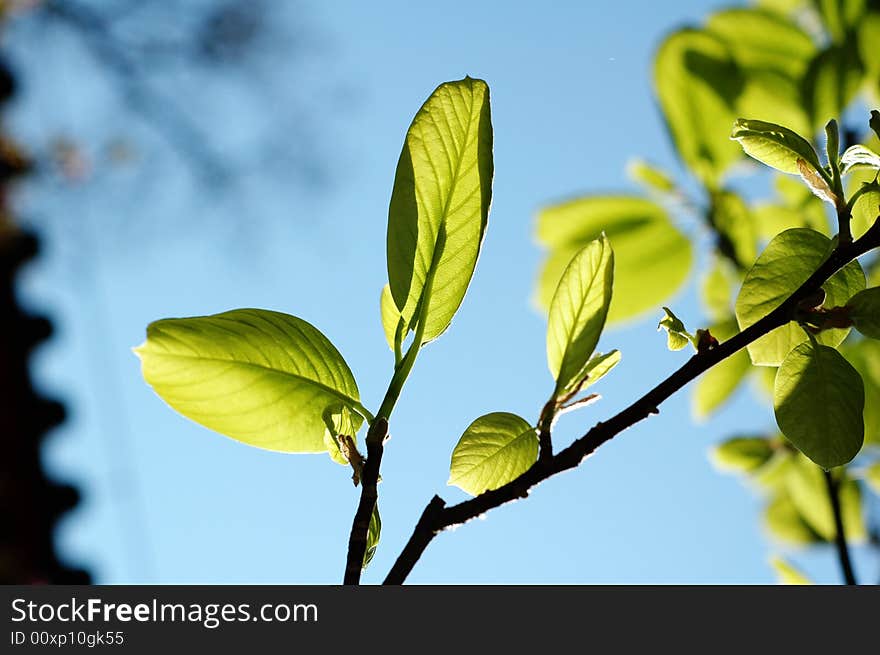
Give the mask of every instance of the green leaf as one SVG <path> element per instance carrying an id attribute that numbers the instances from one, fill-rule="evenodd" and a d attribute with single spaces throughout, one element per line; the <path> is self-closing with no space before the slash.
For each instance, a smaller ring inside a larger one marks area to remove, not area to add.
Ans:
<path id="1" fill-rule="evenodd" d="M 834 541 L 836 532 L 833 510 L 822 471 L 803 456 L 797 458 L 787 473 L 786 488 L 796 508 L 807 524 L 824 540 L 829 542 Z M 863 515 L 859 485 L 852 478 L 844 477 L 839 483 L 838 492 L 843 522 L 847 540 L 855 543 L 863 541 L 866 536 L 866 529 Z"/>
<path id="2" fill-rule="evenodd" d="M 712 367 L 697 380 L 692 400 L 693 412 L 698 419 L 706 418 L 726 402 L 746 377 L 751 368 L 749 357 L 746 351 L 740 350 Z M 737 334 L 736 323 L 731 317 L 731 320 L 711 326 L 709 332 L 721 342 Z"/>
<path id="3" fill-rule="evenodd" d="M 408 131 L 397 168 L 389 211 L 387 247 L 390 288 L 396 306 L 411 331 L 420 319 L 425 323 L 423 343 L 434 339 L 446 329 L 462 301 L 474 270 L 487 224 L 493 172 L 492 137 L 488 87 L 482 80 L 466 79 L 440 85 L 417 113 Z M 421 306 L 427 291 L 430 299 L 425 308 Z"/>
<path id="4" fill-rule="evenodd" d="M 840 159 L 842 175 L 855 169 L 864 168 L 874 170 L 880 170 L 880 156 L 869 148 L 860 144 L 851 146 L 844 152 Z"/>
<path id="5" fill-rule="evenodd" d="M 712 194 L 711 219 L 717 233 L 733 253 L 740 265 L 747 267 L 754 261 L 757 254 L 757 235 L 754 219 L 744 200 L 737 194 L 725 190 Z"/>
<path id="6" fill-rule="evenodd" d="M 680 288 L 687 278 L 693 258 L 690 241 L 673 225 L 666 211 L 659 204 L 643 198 L 625 196 L 579 198 L 543 209 L 538 216 L 536 233 L 539 241 L 551 250 L 541 272 L 535 301 L 542 308 L 548 308 L 564 270 L 577 252 L 604 232 L 613 245 L 615 256 L 614 286 L 615 291 L 608 317 L 610 323 L 632 318 L 648 310 L 654 310 Z"/>
<path id="7" fill-rule="evenodd" d="M 861 236 L 873 225 L 880 215 L 880 183 L 873 179 L 875 176 L 872 171 L 864 169 L 858 169 L 851 172 L 850 180 L 855 182 L 855 178 L 871 178 L 871 181 L 862 183 L 859 187 L 859 194 L 852 206 L 852 230 L 854 238 Z"/>
<path id="8" fill-rule="evenodd" d="M 768 122 L 739 118 L 736 122 L 730 138 L 738 141 L 746 153 L 753 158 L 777 170 L 794 175 L 802 175 L 803 171 L 798 162 L 803 161 L 817 173 L 821 175 L 826 175 L 819 162 L 818 155 L 808 141 L 788 128 Z"/>
<path id="9" fill-rule="evenodd" d="M 849 311 L 848 316 L 853 322 L 854 327 L 864 335 L 876 339 L 880 339 L 880 287 L 874 287 L 860 292 L 853 296 L 846 305 Z"/>
<path id="10" fill-rule="evenodd" d="M 711 458 L 713 463 L 719 470 L 737 473 L 751 473 L 769 461 L 774 452 L 769 440 L 763 437 L 733 437 L 722 442 L 714 447 L 711 452 Z"/>
<path id="11" fill-rule="evenodd" d="M 736 116 L 736 102 L 744 87 L 743 74 L 724 40 L 708 32 L 689 29 L 684 29 L 670 35 L 660 46 L 654 60 L 654 83 L 659 102 L 675 146 L 681 159 L 701 181 L 711 187 L 716 187 L 724 171 L 741 156 L 724 137 L 717 126 L 732 124 Z"/>
<path id="12" fill-rule="evenodd" d="M 579 376 L 592 355 L 603 329 L 611 300 L 614 275 L 614 254 L 607 238 L 603 235 L 586 246 L 574 257 L 562 276 L 550 306 L 547 333 L 547 353 L 549 370 L 556 381 L 556 395 L 574 387 L 581 380 Z"/>
<path id="13" fill-rule="evenodd" d="M 777 372 L 774 394 L 774 406 L 777 422 L 781 431 L 800 451 L 821 467 L 828 469 L 848 463 L 860 451 L 864 438 L 863 412 L 865 401 L 864 388 L 860 374 L 833 348 L 807 342 L 796 347 L 785 359 Z"/>
<path id="14" fill-rule="evenodd" d="M 364 571 L 368 567 L 374 556 L 378 547 L 380 540 L 382 526 L 378 503 L 376 503 L 372 512 L 367 535 L 367 545 L 364 556 L 363 567 Z"/>
<path id="15" fill-rule="evenodd" d="M 664 328 L 667 332 L 667 345 L 669 350 L 673 351 L 677 351 L 685 348 L 688 344 L 693 342 L 693 337 L 686 329 L 682 321 L 676 317 L 668 307 L 663 307 L 665 315 L 660 321 L 658 325 L 658 331 Z"/>
<path id="16" fill-rule="evenodd" d="M 400 313 L 396 306 L 390 289 L 390 285 L 386 284 L 383 288 L 380 299 L 380 310 L 382 325 L 386 340 L 391 350 L 395 351 L 395 340 L 398 329 L 401 328 L 400 322 L 401 318 Z"/>
<path id="17" fill-rule="evenodd" d="M 781 233 L 771 241 L 746 276 L 736 302 L 735 310 L 740 329 L 744 330 L 775 309 L 807 280 L 826 259 L 831 249 L 831 241 L 822 234 L 806 228 L 794 228 Z M 778 366 L 795 346 L 807 340 L 807 334 L 797 323 L 789 322 L 751 343 L 747 348 L 753 364 L 761 366 Z M 822 285 L 826 295 L 824 306 L 831 307 L 844 305 L 856 293 L 865 287 L 865 278 L 858 261 L 852 261 Z M 841 328 L 822 331 L 817 337 L 820 343 L 831 346 L 839 346 L 850 330 Z"/>
<path id="18" fill-rule="evenodd" d="M 627 167 L 627 172 L 631 179 L 640 183 L 647 188 L 662 193 L 670 193 L 676 190 L 676 184 L 669 174 L 657 167 L 643 160 L 638 159 L 630 162 Z"/>
<path id="19" fill-rule="evenodd" d="M 798 569 L 792 565 L 783 558 L 778 556 L 771 557 L 770 563 L 778 576 L 780 584 L 787 585 L 812 585 L 813 583 L 809 578 Z"/>
<path id="20" fill-rule="evenodd" d="M 803 81 L 805 104 L 814 127 L 818 129 L 829 119 L 836 116 L 841 116 L 846 108 L 857 95 L 863 80 L 863 70 L 855 41 L 841 45 L 834 45 L 819 53 L 810 64 Z"/>
<path id="21" fill-rule="evenodd" d="M 580 389 L 582 390 L 594 384 L 610 372 L 621 360 L 621 353 L 615 349 L 606 354 L 598 353 L 591 357 L 582 371 L 577 376 L 579 380 L 585 380 Z"/>
<path id="22" fill-rule="evenodd" d="M 869 75 L 874 77 L 876 83 L 880 82 L 880 50 L 875 46 L 880 40 L 880 12 L 874 11 L 863 16 L 858 26 L 858 40 L 860 57 Z"/>
<path id="23" fill-rule="evenodd" d="M 497 412 L 482 416 L 469 425 L 453 451 L 448 484 L 457 486 L 475 497 L 487 490 L 496 489 L 511 481 L 529 469 L 538 458 L 538 441 L 536 430 L 523 419 L 513 413 Z"/>
<path id="24" fill-rule="evenodd" d="M 777 493 L 765 509 L 764 516 L 764 525 L 773 537 L 783 542 L 795 545 L 807 545 L 821 541 L 821 537 L 814 531 L 801 515 L 787 491 L 783 490 Z"/>
<path id="25" fill-rule="evenodd" d="M 367 414 L 359 401 L 359 392 L 351 372 L 340 354 L 325 336 L 307 322 L 293 316 L 266 310 L 241 309 L 204 317 L 161 320 L 148 325 L 146 342 L 134 350 L 141 359 L 144 378 L 171 407 L 197 423 L 244 443 L 264 449 L 286 452 L 321 452 L 327 450 L 325 412 L 342 405 L 360 415 L 353 418 L 358 428 Z"/>

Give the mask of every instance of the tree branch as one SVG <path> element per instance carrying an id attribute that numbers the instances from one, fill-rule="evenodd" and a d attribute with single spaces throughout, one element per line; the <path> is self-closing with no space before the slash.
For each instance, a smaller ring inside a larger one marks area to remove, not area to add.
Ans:
<path id="1" fill-rule="evenodd" d="M 850 558 L 846 535 L 844 527 L 839 494 L 839 483 L 834 478 L 831 472 L 823 469 L 824 476 L 833 514 L 835 526 L 835 543 L 839 561 L 844 579 L 846 585 L 857 585 L 857 583 Z"/>
<path id="2" fill-rule="evenodd" d="M 556 474 L 576 467 L 587 457 L 608 440 L 652 414 L 656 414 L 661 403 L 710 368 L 772 330 L 790 321 L 800 301 L 817 290 L 825 281 L 846 264 L 880 245 L 880 216 L 873 225 L 858 241 L 840 244 L 820 267 L 789 297 L 778 307 L 756 323 L 716 347 L 696 353 L 680 368 L 632 404 L 607 421 L 598 423 L 584 435 L 556 455 L 538 460 L 529 470 L 505 485 L 453 506 L 446 507 L 441 498 L 435 496 L 423 513 L 413 533 L 384 581 L 385 584 L 402 584 L 436 534 L 447 528 L 464 523 L 508 502 L 527 497 L 533 487 Z"/>
<path id="3" fill-rule="evenodd" d="M 350 585 L 359 584 L 367 546 L 367 539 L 370 521 L 378 498 L 377 489 L 380 469 L 389 422 L 383 417 L 377 417 L 371 425 L 366 437 L 367 458 L 363 468 L 360 500 L 354 517 L 349 539 L 349 545 L 343 584 Z"/>

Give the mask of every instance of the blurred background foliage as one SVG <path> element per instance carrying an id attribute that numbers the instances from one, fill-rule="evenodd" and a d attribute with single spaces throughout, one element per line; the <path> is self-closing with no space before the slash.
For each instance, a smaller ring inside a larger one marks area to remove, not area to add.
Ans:
<path id="1" fill-rule="evenodd" d="M 752 6 L 715 10 L 700 23 L 670 33 L 655 52 L 653 74 L 656 99 L 678 157 L 691 176 L 682 180 L 642 159 L 631 162 L 629 175 L 644 187 L 643 195 L 587 195 L 545 207 L 538 217 L 536 237 L 548 252 L 534 292 L 537 305 L 546 309 L 558 279 L 573 253 L 604 230 L 615 247 L 615 292 L 609 322 L 661 315 L 657 310 L 692 276 L 698 276 L 704 316 L 682 317 L 689 326 L 700 325 L 721 341 L 739 332 L 733 306 L 744 276 L 771 237 L 788 228 L 807 227 L 834 236 L 837 214 L 797 178 L 777 173 L 748 159 L 729 133 L 737 117 L 745 117 L 783 125 L 813 140 L 819 153 L 824 151 L 824 124 L 834 117 L 841 121 L 842 149 L 860 143 L 880 152 L 878 138 L 868 127 L 869 109 L 880 107 L 880 3 L 876 0 L 761 0 Z M 737 474 L 766 499 L 762 522 L 780 546 L 807 546 L 836 540 L 832 509 L 822 472 L 770 425 L 766 434 L 731 435 L 714 449 L 713 458 L 719 469 Z M 861 374 L 865 385 L 865 444 L 851 465 L 835 469 L 846 534 L 851 544 L 871 541 L 880 548 L 880 524 L 870 519 L 880 488 L 880 344 L 853 331 L 840 349 Z M 775 367 L 753 366 L 745 349 L 719 364 L 697 381 L 692 393 L 693 416 L 703 419 L 720 409 L 740 386 L 750 382 L 772 406 Z M 861 236 L 880 214 L 880 187 L 876 186 L 877 170 L 857 170 L 849 179 L 848 195 L 864 184 L 874 183 L 853 206 L 853 237 Z M 695 271 L 694 236 L 709 233 L 714 249 L 705 266 Z M 782 557 L 772 558 L 782 582 L 807 580 Z M 864 262 L 869 287 L 880 285 L 880 261 L 875 254 Z"/>

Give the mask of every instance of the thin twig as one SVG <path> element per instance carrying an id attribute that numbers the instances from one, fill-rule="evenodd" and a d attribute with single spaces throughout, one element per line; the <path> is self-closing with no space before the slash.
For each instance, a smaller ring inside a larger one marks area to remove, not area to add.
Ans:
<path id="1" fill-rule="evenodd" d="M 850 557 L 841 508 L 839 493 L 839 484 L 830 471 L 823 470 L 826 486 L 832 509 L 835 526 L 835 543 L 842 574 L 846 585 L 858 585 L 855 576 Z"/>
<path id="2" fill-rule="evenodd" d="M 825 281 L 846 264 L 880 245 L 880 216 L 873 225 L 858 241 L 839 245 L 821 266 L 788 298 L 778 307 L 756 323 L 714 348 L 699 352 L 693 356 L 679 369 L 632 404 L 607 421 L 598 423 L 584 435 L 554 456 L 537 462 L 519 477 L 499 488 L 485 492 L 474 498 L 447 508 L 441 498 L 435 497 L 425 510 L 414 531 L 386 578 L 385 584 L 402 584 L 436 534 L 450 527 L 464 523 L 502 505 L 527 496 L 533 487 L 556 474 L 576 467 L 606 441 L 658 411 L 660 404 L 702 373 L 774 329 L 790 321 L 800 301 L 818 289 Z"/>

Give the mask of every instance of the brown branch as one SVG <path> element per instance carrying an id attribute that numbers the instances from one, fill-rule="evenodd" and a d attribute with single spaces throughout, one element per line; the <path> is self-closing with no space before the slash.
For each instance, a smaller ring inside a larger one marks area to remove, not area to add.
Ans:
<path id="1" fill-rule="evenodd" d="M 359 585 L 367 544 L 367 539 L 370 521 L 378 496 L 377 488 L 382 457 L 388 429 L 388 421 L 382 417 L 377 417 L 371 425 L 366 437 L 367 451 L 367 458 L 363 466 L 361 484 L 361 493 L 359 503 L 354 517 L 349 539 L 349 544 L 344 579 L 344 585 Z"/>
<path id="2" fill-rule="evenodd" d="M 447 508 L 441 498 L 435 496 L 423 513 L 414 531 L 385 580 L 385 584 L 402 584 L 435 535 L 444 529 L 464 523 L 502 505 L 527 496 L 533 487 L 556 474 L 576 467 L 604 443 L 657 411 L 660 404 L 708 369 L 774 329 L 790 321 L 800 301 L 817 290 L 825 281 L 846 264 L 880 245 L 880 216 L 873 225 L 858 241 L 840 244 L 820 267 L 788 298 L 778 307 L 756 323 L 714 348 L 696 353 L 680 368 L 632 404 L 607 421 L 598 423 L 584 435 L 553 457 L 538 460 L 530 469 L 508 484 Z"/>

